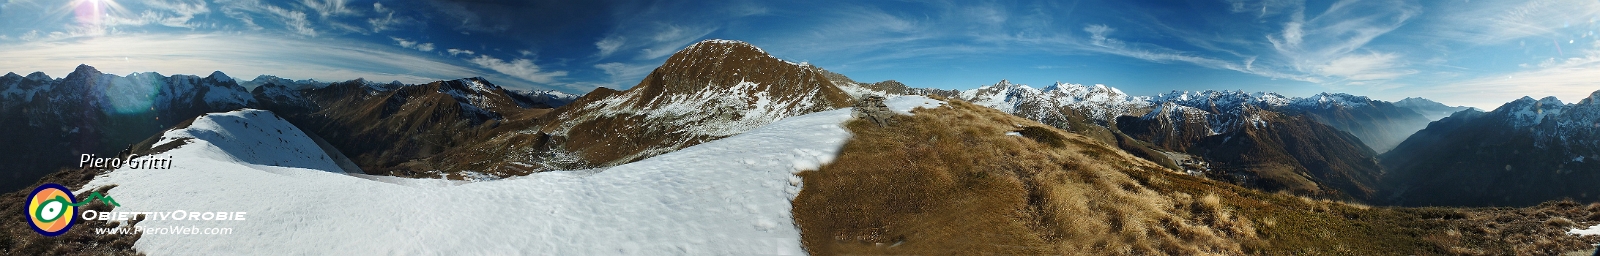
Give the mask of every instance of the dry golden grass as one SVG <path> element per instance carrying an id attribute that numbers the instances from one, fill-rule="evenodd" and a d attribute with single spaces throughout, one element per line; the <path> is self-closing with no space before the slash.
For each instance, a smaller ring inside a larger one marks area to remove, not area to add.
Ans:
<path id="1" fill-rule="evenodd" d="M 1582 237 L 1562 235 L 1571 223 L 1588 226 L 1600 220 L 1600 205 L 1553 204 L 1539 208 L 1505 209 L 1387 208 L 1296 196 L 1285 192 L 1267 193 L 1207 179 L 1175 173 L 1096 140 L 964 102 L 952 101 L 945 108 L 918 110 L 911 116 L 895 116 L 891 125 L 880 127 L 860 120 L 846 124 L 854 134 L 834 163 L 801 174 L 804 186 L 792 205 L 794 217 L 808 252 L 821 255 L 885 254 L 906 255 L 988 254 L 1069 255 L 1381 255 L 1546 254 L 1578 249 L 1600 241 L 1596 236 Z M 1014 131 L 1022 136 L 1004 135 Z"/>
<path id="2" fill-rule="evenodd" d="M 1242 254 L 1240 241 L 1257 240 L 1252 222 L 1234 213 L 1217 195 L 1167 195 L 1147 187 L 1166 179 L 1135 179 L 1126 173 L 1167 172 L 1163 168 L 1089 138 L 1051 128 L 1038 123 L 955 100 L 948 107 L 919 111 L 914 116 L 897 116 L 894 125 L 881 128 L 860 120 L 846 124 L 855 134 L 837 161 L 816 171 L 802 173 L 804 187 L 794 203 L 794 213 L 807 249 L 814 254 L 943 254 L 954 252 L 1010 254 L 1122 254 L 1167 255 Z M 1022 136 L 1007 136 L 1014 130 Z"/>

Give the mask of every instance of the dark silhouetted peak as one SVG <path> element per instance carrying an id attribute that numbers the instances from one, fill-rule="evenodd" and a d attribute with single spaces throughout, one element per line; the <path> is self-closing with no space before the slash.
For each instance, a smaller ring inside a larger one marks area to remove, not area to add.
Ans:
<path id="1" fill-rule="evenodd" d="M 1446 105 L 1438 102 L 1423 98 L 1417 97 L 1409 97 L 1393 103 L 1400 107 L 1423 108 L 1446 107 L 1450 107 Z"/>
<path id="2" fill-rule="evenodd" d="M 37 72 L 37 71 L 25 76 L 30 80 L 41 81 L 52 80 L 53 78 L 42 72 Z"/>
<path id="3" fill-rule="evenodd" d="M 91 72 L 96 73 L 101 73 L 97 69 L 93 67 L 86 64 L 80 64 L 80 65 L 76 67 L 73 73 Z"/>
<path id="4" fill-rule="evenodd" d="M 103 74 L 95 68 L 91 66 L 84 64 L 80 64 L 73 72 L 67 75 L 65 79 L 72 80 L 77 80 L 92 79 L 92 78 Z"/>
<path id="5" fill-rule="evenodd" d="M 236 82 L 232 78 L 220 71 L 215 71 L 206 78 L 225 83 L 230 82 Z"/>

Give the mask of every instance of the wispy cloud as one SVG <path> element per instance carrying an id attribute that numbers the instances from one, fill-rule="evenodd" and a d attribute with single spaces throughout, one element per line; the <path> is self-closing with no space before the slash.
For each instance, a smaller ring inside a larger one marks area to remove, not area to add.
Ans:
<path id="1" fill-rule="evenodd" d="M 1129 44 L 1110 36 L 1116 29 L 1100 24 L 1092 24 L 1084 27 L 1084 31 L 1089 34 L 1088 46 L 1078 47 L 1085 50 L 1134 58 L 1161 63 L 1172 62 L 1183 62 L 1209 68 L 1230 70 L 1273 78 L 1291 79 L 1304 81 L 1317 82 L 1322 81 L 1315 78 L 1291 74 L 1263 68 L 1254 68 L 1255 57 L 1248 57 L 1236 62 L 1218 59 L 1196 54 L 1187 53 L 1155 45 L 1139 44 Z"/>
<path id="2" fill-rule="evenodd" d="M 625 38 L 620 36 L 614 36 L 608 37 L 594 43 L 599 52 L 597 54 L 602 60 L 614 53 L 623 45 Z"/>
<path id="3" fill-rule="evenodd" d="M 1273 56 L 1274 64 L 1288 67 L 1294 71 L 1340 80 L 1379 80 L 1392 79 L 1417 72 L 1403 69 L 1405 64 L 1396 60 L 1397 55 L 1389 53 L 1354 53 L 1379 36 L 1386 34 L 1403 25 L 1419 12 L 1418 7 L 1403 1 L 1384 1 L 1364 2 L 1340 1 L 1309 20 L 1304 19 L 1304 6 L 1295 6 L 1296 10 L 1283 25 L 1282 33 L 1265 37 L 1278 54 Z"/>
<path id="4" fill-rule="evenodd" d="M 1488 110 L 1522 96 L 1531 96 L 1537 98 L 1545 96 L 1555 96 L 1567 102 L 1573 102 L 1586 97 L 1596 90 L 1600 90 L 1596 78 L 1600 71 L 1600 40 L 1592 39 L 1591 48 L 1578 50 L 1577 57 L 1558 59 L 1550 59 L 1537 65 L 1528 66 L 1519 71 L 1493 74 L 1426 87 L 1424 89 L 1441 94 L 1440 98 L 1466 105 Z"/>
<path id="5" fill-rule="evenodd" d="M 322 17 L 325 18 L 332 16 L 351 15 L 357 14 L 355 10 L 346 7 L 346 0 L 303 0 L 301 3 L 314 10 Z"/>
<path id="6" fill-rule="evenodd" d="M 392 29 L 401 23 L 401 20 L 396 18 L 394 11 L 390 10 L 382 5 L 381 3 L 373 3 L 374 12 L 378 14 L 378 17 L 367 18 L 368 23 L 371 27 L 372 33 L 377 33 Z"/>
<path id="7" fill-rule="evenodd" d="M 1330 61 L 1325 65 L 1315 68 L 1315 72 L 1321 75 L 1341 78 L 1353 81 L 1386 80 L 1417 73 L 1419 71 L 1401 68 L 1404 64 L 1399 59 L 1400 55 L 1389 53 L 1374 53 L 1367 54 L 1349 54 Z"/>
<path id="8" fill-rule="evenodd" d="M 1458 9 L 1430 25 L 1430 31 L 1436 36 L 1462 42 L 1477 44 L 1498 44 L 1513 40 L 1536 36 L 1556 36 L 1562 34 L 1562 30 L 1576 24 L 1591 23 L 1595 16 L 1600 16 L 1600 2 L 1584 0 L 1486 0 L 1467 2 L 1453 7 Z"/>
<path id="9" fill-rule="evenodd" d="M 458 49 L 452 48 L 451 49 L 447 49 L 447 53 L 448 53 L 452 56 L 461 55 L 459 54 L 473 55 L 477 54 L 473 51 L 469 50 Z"/>
<path id="10" fill-rule="evenodd" d="M 717 29 L 713 27 L 699 27 L 670 24 L 658 24 L 659 28 L 655 34 L 650 37 L 650 45 L 640 51 L 639 59 L 656 59 L 661 58 L 676 52 L 685 46 L 701 39 Z"/>
<path id="11" fill-rule="evenodd" d="M 427 43 L 412 41 L 397 37 L 391 37 L 391 39 L 395 41 L 397 45 L 406 48 L 413 49 L 425 52 L 432 52 L 434 49 L 434 43 Z"/>
<path id="12" fill-rule="evenodd" d="M 556 82 L 556 78 L 562 77 L 567 75 L 567 71 L 545 71 L 531 60 L 519 58 L 510 61 L 506 61 L 486 55 L 479 55 L 466 61 L 494 71 L 516 78 L 536 83 L 548 84 Z"/>

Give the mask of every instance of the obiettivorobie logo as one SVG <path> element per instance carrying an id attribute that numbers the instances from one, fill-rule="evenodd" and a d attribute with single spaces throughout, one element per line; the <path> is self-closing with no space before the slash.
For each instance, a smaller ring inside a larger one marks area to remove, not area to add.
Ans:
<path id="1" fill-rule="evenodd" d="M 121 206 L 113 198 L 94 192 L 82 202 L 76 202 L 71 190 L 61 184 L 47 183 L 38 187 L 29 194 L 27 211 L 30 227 L 40 234 L 53 237 L 66 233 L 75 223 L 72 217 L 77 214 L 77 208 L 97 200 L 112 206 Z"/>

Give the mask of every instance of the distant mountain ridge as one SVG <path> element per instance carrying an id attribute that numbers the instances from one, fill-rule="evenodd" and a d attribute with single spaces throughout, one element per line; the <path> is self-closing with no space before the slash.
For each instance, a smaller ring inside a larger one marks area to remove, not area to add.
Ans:
<path id="1" fill-rule="evenodd" d="M 155 72 L 135 73 L 124 76 L 105 74 L 90 66 L 80 65 L 71 73 L 57 80 L 37 71 L 26 76 L 9 73 L 0 77 L 0 130 L 6 131 L 6 136 L 0 136 L 0 145 L 14 145 L 0 150 L 1 154 L 28 161 L 0 161 L 5 179 L 0 179 L 0 188 L 12 190 L 31 183 L 43 175 L 64 167 L 75 167 L 78 154 L 112 155 L 145 138 L 185 120 L 204 113 L 230 110 L 257 105 L 255 99 L 231 78 L 218 71 L 204 77 L 189 75 L 164 76 Z"/>
<path id="2" fill-rule="evenodd" d="M 1283 189 L 1311 194 L 1343 194 L 1365 200 L 1377 194 L 1379 177 L 1384 173 L 1373 148 L 1386 150 L 1430 121 L 1413 110 L 1365 97 L 1339 93 L 1321 93 L 1308 97 L 1287 97 L 1271 92 L 1215 91 L 1175 91 L 1154 96 L 1133 96 L 1103 85 L 1088 86 L 1058 83 L 1043 90 L 1002 81 L 996 84 L 960 92 L 959 98 L 1115 144 L 1124 145 L 1123 149 L 1154 162 L 1178 164 L 1173 153 L 1194 155 L 1218 170 L 1206 175 L 1260 188 Z"/>
<path id="3" fill-rule="evenodd" d="M 1465 110 L 1472 109 L 1471 107 L 1457 106 L 1454 107 L 1420 97 L 1409 97 L 1393 103 L 1397 107 L 1409 108 L 1425 116 L 1431 120 L 1437 120 L 1449 116 L 1454 113 Z"/>
<path id="4" fill-rule="evenodd" d="M 1577 103 L 1568 105 L 1553 97 L 1538 99 L 1524 97 L 1507 103 L 1489 112 L 1469 110 L 1459 112 L 1433 123 L 1404 142 L 1393 151 L 1383 155 L 1383 163 L 1393 172 L 1388 182 L 1392 192 L 1385 198 L 1391 203 L 1402 205 L 1503 206 L 1524 206 L 1568 197 L 1583 202 L 1600 202 L 1600 163 L 1600 101 L 1600 90 Z"/>

